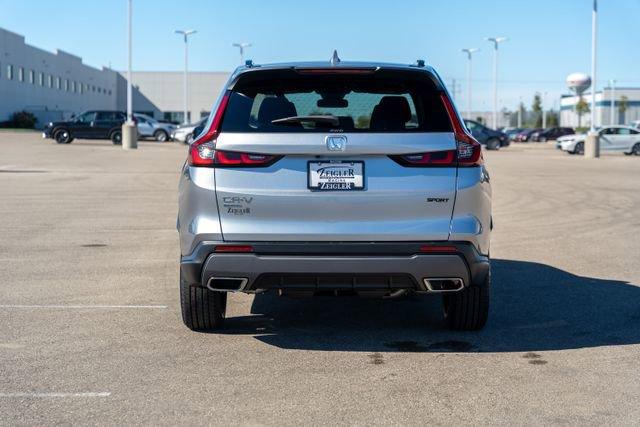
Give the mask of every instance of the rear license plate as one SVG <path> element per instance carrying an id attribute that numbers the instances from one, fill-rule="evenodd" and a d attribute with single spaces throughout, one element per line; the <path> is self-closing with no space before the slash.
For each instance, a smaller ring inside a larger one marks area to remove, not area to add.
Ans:
<path id="1" fill-rule="evenodd" d="M 308 163 L 308 188 L 313 191 L 355 191 L 364 189 L 364 162 L 360 161 L 344 161 L 318 162 L 312 161 Z"/>

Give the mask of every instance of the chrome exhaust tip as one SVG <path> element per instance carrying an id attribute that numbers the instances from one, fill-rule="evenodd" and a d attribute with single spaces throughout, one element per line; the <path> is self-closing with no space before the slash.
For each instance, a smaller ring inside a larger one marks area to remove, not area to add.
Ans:
<path id="1" fill-rule="evenodd" d="M 460 278 L 424 278 L 423 281 L 429 292 L 454 292 L 462 290 L 464 287 L 464 281 Z"/>
<path id="2" fill-rule="evenodd" d="M 225 277 L 211 277 L 208 281 L 206 286 L 209 290 L 223 292 L 236 292 L 243 291 L 247 284 L 248 280 L 247 278 Z"/>

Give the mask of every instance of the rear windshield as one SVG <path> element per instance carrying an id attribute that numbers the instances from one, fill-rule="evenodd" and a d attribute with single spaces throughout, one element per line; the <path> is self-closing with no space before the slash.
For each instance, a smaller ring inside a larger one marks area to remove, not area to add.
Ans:
<path id="1" fill-rule="evenodd" d="M 248 78 L 241 78 L 234 86 L 224 116 L 221 131 L 226 132 L 323 132 L 331 131 L 352 132 L 451 132 L 451 126 L 446 110 L 440 98 L 440 92 L 425 73 L 411 72 L 379 72 L 361 75 L 337 74 L 305 75 L 289 70 L 278 74 L 271 72 L 259 72 L 247 73 Z"/>

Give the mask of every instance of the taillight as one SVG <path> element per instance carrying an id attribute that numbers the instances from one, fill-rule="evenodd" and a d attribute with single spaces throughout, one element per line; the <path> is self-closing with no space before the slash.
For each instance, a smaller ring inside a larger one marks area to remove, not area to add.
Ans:
<path id="1" fill-rule="evenodd" d="M 447 245 L 424 245 L 420 247 L 419 251 L 422 253 L 454 253 L 458 252 L 458 250 L 455 246 Z"/>
<path id="2" fill-rule="evenodd" d="M 230 96 L 230 92 L 226 92 L 223 96 L 209 128 L 203 135 L 194 141 L 190 146 L 188 160 L 190 165 L 195 166 L 214 166 L 215 144 L 215 139 L 217 138 L 224 113 L 226 109 Z"/>
<path id="3" fill-rule="evenodd" d="M 213 160 L 212 166 L 217 167 L 264 167 L 269 166 L 282 157 L 282 156 L 248 153 L 215 150 Z"/>
<path id="4" fill-rule="evenodd" d="M 223 97 L 208 130 L 191 144 L 189 151 L 189 164 L 193 166 L 208 167 L 264 167 L 269 166 L 282 157 L 282 156 L 216 150 L 216 139 L 219 134 L 220 125 L 229 101 L 230 92 L 226 92 Z"/>
<path id="5" fill-rule="evenodd" d="M 405 167 L 420 167 L 455 166 L 456 162 L 456 150 L 447 150 L 441 151 L 423 153 L 419 153 L 403 155 L 392 155 L 390 158 Z"/>
<path id="6" fill-rule="evenodd" d="M 481 147 L 480 143 L 471 135 L 468 132 L 461 122 L 450 100 L 446 94 L 442 92 L 441 98 L 446 110 L 453 128 L 454 133 L 457 144 L 457 156 L 458 166 L 477 166 L 482 164 L 483 162 Z"/>

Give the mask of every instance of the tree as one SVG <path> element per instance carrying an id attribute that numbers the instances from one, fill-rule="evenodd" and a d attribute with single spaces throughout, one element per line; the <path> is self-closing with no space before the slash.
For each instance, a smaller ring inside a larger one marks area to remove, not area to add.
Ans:
<path id="1" fill-rule="evenodd" d="M 553 110 L 548 111 L 547 116 L 547 125 L 550 127 L 560 126 L 559 125 L 558 113 L 552 109 Z"/>
<path id="2" fill-rule="evenodd" d="M 539 128 L 541 127 L 542 123 L 542 101 L 540 93 L 535 93 L 532 104 L 532 110 L 535 116 L 535 122 L 534 127 Z"/>
<path id="3" fill-rule="evenodd" d="M 618 102 L 618 111 L 620 119 L 620 123 L 624 124 L 626 121 L 625 114 L 628 108 L 628 97 L 624 95 L 623 94 Z"/>
<path id="4" fill-rule="evenodd" d="M 582 115 L 590 112 L 590 109 L 588 104 L 581 95 L 580 97 L 574 108 L 576 112 L 578 115 L 578 128 L 579 128 L 583 127 L 581 125 Z"/>

